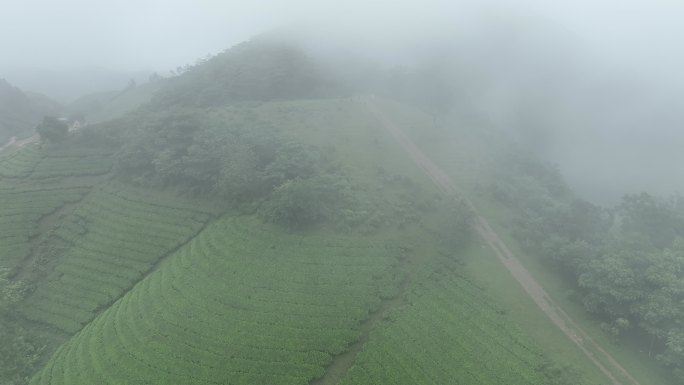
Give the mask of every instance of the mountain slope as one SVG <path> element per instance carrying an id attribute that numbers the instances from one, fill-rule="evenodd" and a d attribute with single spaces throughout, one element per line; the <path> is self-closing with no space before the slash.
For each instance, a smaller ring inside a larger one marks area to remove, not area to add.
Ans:
<path id="1" fill-rule="evenodd" d="M 153 99 L 154 95 L 165 85 L 162 79 L 117 91 L 102 92 L 83 96 L 68 105 L 70 112 L 77 114 L 82 115 L 89 124 L 103 122 L 119 118 L 137 109 Z"/>
<path id="2" fill-rule="evenodd" d="M 13 86 L 3 79 L 0 79 L 0 143 L 3 143 L 13 136 L 28 136 L 45 115 L 55 115 L 60 113 L 64 109 L 53 101 L 44 96 L 36 94 L 28 94 Z"/>
<path id="3" fill-rule="evenodd" d="M 504 292 L 492 281 L 473 279 L 470 261 L 496 258 L 474 235 L 474 216 L 465 200 L 453 193 L 453 183 L 435 185 L 432 179 L 449 180 L 445 173 L 428 164 L 420 153 L 407 154 L 387 133 L 389 117 L 400 122 L 407 134 L 393 130 L 394 136 L 410 135 L 436 142 L 431 157 L 456 161 L 449 170 L 468 196 L 489 202 L 481 189 L 496 178 L 495 171 L 512 145 L 496 131 L 423 112 L 414 106 L 371 97 L 330 97 L 344 94 L 305 53 L 287 44 L 258 40 L 241 45 L 191 69 L 166 84 L 149 104 L 119 120 L 91 125 L 57 146 L 30 147 L 0 158 L 1 181 L 11 193 L 20 188 L 38 197 L 41 185 L 52 192 L 54 184 L 84 187 L 61 200 L 50 200 L 33 210 L 31 205 L 1 213 L 6 226 L 16 217 L 26 219 L 18 237 L 27 253 L 20 258 L 0 254 L 17 271 L 9 279 L 28 288 L 15 296 L 10 312 L 0 312 L 0 322 L 31 326 L 31 340 L 47 332 L 52 339 L 33 362 L 23 365 L 21 375 L 36 384 L 188 384 L 290 384 L 385 383 L 437 385 L 450 384 L 605 384 L 607 378 L 545 317 L 532 329 L 517 312 L 523 307 L 534 320 L 544 315 L 517 285 Z M 12 359 L 19 361 L 33 350 L 18 348 Z M 383 106 L 383 115 L 369 108 L 369 99 Z M 0 334 L 7 347 L 19 338 Z M 550 342 L 543 337 L 554 332 L 562 336 Z"/>
<path id="4" fill-rule="evenodd" d="M 440 365 L 464 368 L 454 371 L 453 383 L 468 383 L 473 375 L 490 384 L 545 383 L 548 358 L 532 338 L 506 323 L 505 304 L 498 304 L 458 272 L 460 250 L 450 239 L 455 229 L 451 200 L 442 200 L 419 169 L 390 141 L 383 141 L 384 130 L 363 102 L 345 99 L 279 101 L 259 104 L 250 109 L 256 121 L 269 121 L 307 144 L 324 147 L 344 167 L 346 178 L 358 189 L 360 209 L 371 213 L 344 218 L 354 225 L 344 228 L 342 219 L 331 227 L 325 226 L 304 232 L 261 223 L 256 217 L 237 217 L 229 213 L 210 226 L 86 326 L 57 351 L 32 382 L 36 384 L 125 383 L 231 383 L 254 384 L 266 382 L 304 384 L 323 375 L 329 364 L 335 365 L 338 355 L 353 343 L 369 343 L 359 338 L 363 321 L 396 337 L 396 331 L 414 324 L 416 309 L 434 309 L 440 302 L 450 308 L 421 321 L 426 331 L 437 330 L 452 337 L 434 339 L 418 361 L 423 365 L 434 354 L 441 355 Z M 481 349 L 498 345 L 501 359 L 483 362 L 469 344 L 454 347 L 453 341 L 470 335 Z M 426 374 L 431 371 L 426 365 L 414 373 L 419 384 L 444 384 Z M 464 314 L 469 304 L 482 302 L 492 307 Z M 228 106 L 210 114 L 229 116 L 236 106 Z M 381 365 L 391 372 L 398 362 L 383 358 Z M 383 309 L 385 303 L 393 304 L 379 317 L 370 316 L 374 309 Z M 399 332 L 402 340 L 411 338 L 407 332 Z M 444 294 L 452 292 L 463 294 L 452 298 Z M 358 355 L 359 362 L 365 361 L 366 353 Z M 393 325 L 396 310 L 402 314 Z M 430 284 L 439 277 L 440 287 Z M 253 130 L 265 126 L 254 122 Z M 376 349 L 374 341 L 367 349 Z"/>
<path id="5" fill-rule="evenodd" d="M 357 336 L 356 327 L 378 301 L 393 261 L 392 252 L 379 243 L 359 238 L 347 239 L 333 236 L 301 237 L 266 228 L 250 219 L 226 219 L 214 224 L 60 349 L 34 383 L 46 384 L 181 383 L 208 384 L 220 383 L 253 384 L 261 383 L 304 384 L 322 374 L 332 355 L 340 352 Z"/>

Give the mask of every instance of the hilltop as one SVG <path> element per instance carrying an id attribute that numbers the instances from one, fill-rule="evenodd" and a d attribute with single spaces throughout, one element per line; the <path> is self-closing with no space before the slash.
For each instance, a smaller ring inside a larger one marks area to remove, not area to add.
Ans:
<path id="1" fill-rule="evenodd" d="M 152 104 L 158 106 L 180 105 L 199 107 L 209 107 L 244 101 L 265 101 L 277 99 L 310 99 L 341 95 L 340 85 L 335 83 L 331 74 L 327 72 L 325 67 L 319 65 L 295 42 L 264 37 L 257 37 L 250 41 L 239 44 L 194 66 L 190 66 L 181 75 L 171 79 Z"/>

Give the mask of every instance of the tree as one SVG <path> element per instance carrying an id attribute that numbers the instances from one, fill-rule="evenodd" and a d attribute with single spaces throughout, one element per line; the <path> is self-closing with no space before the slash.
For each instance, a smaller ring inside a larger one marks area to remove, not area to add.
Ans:
<path id="1" fill-rule="evenodd" d="M 260 208 L 259 213 L 264 220 L 291 228 L 306 228 L 319 223 L 332 220 L 343 210 L 352 206 L 353 192 L 345 179 L 339 175 L 323 174 L 306 179 L 298 178 L 287 181 L 277 188 Z"/>
<path id="2" fill-rule="evenodd" d="M 67 138 L 69 128 L 66 122 L 64 122 L 54 117 L 50 116 L 45 116 L 42 122 L 36 128 L 36 130 L 40 136 L 41 140 L 44 141 L 55 143 L 61 142 Z"/>

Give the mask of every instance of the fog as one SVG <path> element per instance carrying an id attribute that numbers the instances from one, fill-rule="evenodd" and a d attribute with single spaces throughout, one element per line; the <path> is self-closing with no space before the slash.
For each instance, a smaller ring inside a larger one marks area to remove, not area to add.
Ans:
<path id="1" fill-rule="evenodd" d="M 2 0 L 0 76 L 25 90 L 45 93 L 67 103 L 83 93 L 122 87 L 125 79 L 156 71 L 163 74 L 269 30 L 304 25 L 311 45 L 337 59 L 357 57 L 385 68 L 397 65 L 418 66 L 442 60 L 450 66 L 446 80 L 459 96 L 455 110 L 471 109 L 499 128 L 509 131 L 539 155 L 557 164 L 578 192 L 597 203 L 612 203 L 623 193 L 644 190 L 667 195 L 684 188 L 684 160 L 678 153 L 684 142 L 682 107 L 684 25 L 678 20 L 684 12 L 684 3 L 672 0 L 592 0 L 560 1 L 527 0 L 451 1 L 442 0 L 404 1 L 322 1 L 304 0 L 220 1 L 216 0 L 186 1 L 125 0 L 114 2 L 77 0 L 49 1 L 45 0 L 17 1 Z M 76 88 L 73 73 L 94 74 L 93 68 L 105 69 L 98 80 L 91 76 Z M 33 74 L 53 70 L 49 82 Z M 56 91 L 63 84 L 74 84 L 70 91 Z"/>
<path id="2" fill-rule="evenodd" d="M 2 0 L 3 17 L 0 36 L 2 51 L 2 67 L 31 67 L 68 68 L 90 66 L 129 70 L 152 69 L 170 69 L 211 53 L 215 53 L 266 30 L 291 23 L 314 23 L 339 26 L 364 38 L 391 47 L 404 46 L 407 40 L 441 35 L 448 31 L 477 26 L 472 15 L 480 13 L 496 14 L 502 21 L 524 15 L 535 15 L 575 35 L 596 50 L 620 60 L 627 58 L 637 61 L 632 65 L 676 68 L 682 64 L 682 57 L 672 52 L 684 34 L 684 29 L 678 19 L 684 9 L 682 2 L 671 0 L 586 0 L 555 2 L 532 0 L 447 1 L 443 0 L 363 1 L 359 0 L 335 1 L 292 0 L 230 1 L 207 0 L 199 1 L 124 0 L 116 2 L 77 0 L 50 1 L 36 0 L 19 2 Z"/>

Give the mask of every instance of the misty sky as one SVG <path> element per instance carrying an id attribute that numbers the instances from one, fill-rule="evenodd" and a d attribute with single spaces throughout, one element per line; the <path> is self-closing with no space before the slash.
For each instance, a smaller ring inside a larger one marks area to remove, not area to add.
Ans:
<path id="1" fill-rule="evenodd" d="M 436 36 L 473 22 L 473 9 L 486 9 L 485 13 L 504 19 L 522 16 L 546 19 L 600 51 L 619 60 L 631 58 L 639 61 L 634 65 L 680 67 L 684 62 L 679 53 L 684 36 L 684 24 L 680 21 L 684 12 L 684 2 L 677 0 L 496 0 L 469 2 L 453 0 L 411 0 L 383 1 L 355 0 L 334 1 L 318 0 L 121 0 L 113 1 L 91 0 L 0 0 L 0 69 L 16 67 L 52 68 L 97 67 L 131 70 L 147 69 L 164 71 L 220 51 L 263 31 L 300 22 L 341 26 L 351 33 L 364 36 L 366 41 L 391 50 L 409 38 Z"/>

